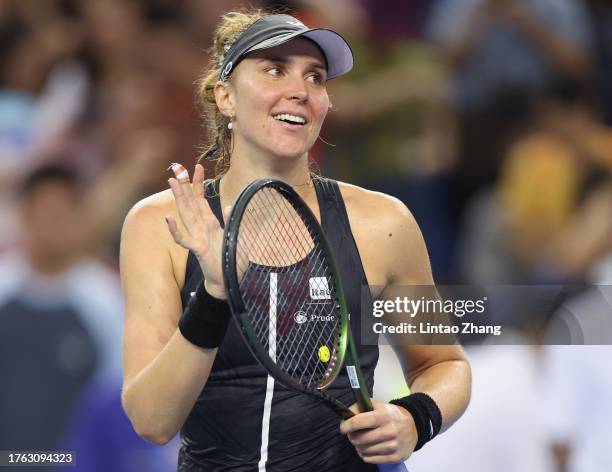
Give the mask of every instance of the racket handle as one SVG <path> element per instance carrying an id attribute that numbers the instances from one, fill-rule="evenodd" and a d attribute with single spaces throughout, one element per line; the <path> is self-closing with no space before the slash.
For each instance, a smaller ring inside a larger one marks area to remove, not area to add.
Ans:
<path id="1" fill-rule="evenodd" d="M 391 464 L 379 464 L 377 465 L 379 472 L 408 472 L 408 470 L 406 466 L 402 461 L 401 463 Z"/>

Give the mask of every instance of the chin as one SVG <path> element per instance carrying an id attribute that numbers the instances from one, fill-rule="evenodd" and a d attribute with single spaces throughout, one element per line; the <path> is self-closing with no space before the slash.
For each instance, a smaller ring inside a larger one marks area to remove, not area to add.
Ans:
<path id="1" fill-rule="evenodd" d="M 273 150 L 273 154 L 283 159 L 292 160 L 296 160 L 302 157 L 307 151 L 303 146 L 298 149 L 287 148 L 277 149 Z"/>

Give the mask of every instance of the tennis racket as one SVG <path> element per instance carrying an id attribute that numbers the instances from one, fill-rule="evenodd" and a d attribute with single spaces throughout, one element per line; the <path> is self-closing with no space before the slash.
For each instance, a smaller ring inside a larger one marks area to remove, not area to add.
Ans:
<path id="1" fill-rule="evenodd" d="M 349 324 L 348 314 L 339 272 L 333 258 L 330 247 L 315 216 L 295 191 L 286 183 L 271 179 L 260 179 L 247 186 L 240 194 L 225 225 L 222 253 L 224 283 L 229 305 L 242 334 L 253 355 L 274 379 L 288 388 L 316 398 L 343 418 L 350 418 L 354 414 L 342 403 L 324 391 L 331 384 L 345 366 L 355 399 L 361 411 L 372 411 L 372 405 L 359 363 Z M 378 464 L 380 471 L 406 471 L 405 464 Z"/>

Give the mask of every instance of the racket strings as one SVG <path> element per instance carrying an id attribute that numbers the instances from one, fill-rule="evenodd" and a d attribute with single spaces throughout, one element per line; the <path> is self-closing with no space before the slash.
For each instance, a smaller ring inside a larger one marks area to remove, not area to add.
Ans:
<path id="1" fill-rule="evenodd" d="M 241 293 L 254 331 L 258 339 L 279 367 L 303 385 L 315 388 L 326 381 L 333 371 L 339 327 L 339 318 L 333 296 L 335 288 L 322 246 L 313 236 L 315 232 L 305 224 L 302 215 L 276 190 L 268 187 L 261 190 L 253 196 L 245 210 L 238 235 L 236 254 L 238 273 L 243 275 L 240 284 Z M 276 307 L 270 306 L 271 289 L 276 291 Z M 271 285 L 273 279 L 276 286 Z"/>

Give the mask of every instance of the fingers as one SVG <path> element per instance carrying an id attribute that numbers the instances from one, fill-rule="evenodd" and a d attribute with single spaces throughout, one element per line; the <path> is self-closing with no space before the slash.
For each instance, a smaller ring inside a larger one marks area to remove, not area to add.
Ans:
<path id="1" fill-rule="evenodd" d="M 365 462 L 372 463 L 395 463 L 403 461 L 409 451 L 405 448 L 400 439 L 400 434 L 399 429 L 388 424 L 382 427 L 354 432 L 348 434 L 348 438 L 354 446 L 359 455 Z"/>
<path id="2" fill-rule="evenodd" d="M 173 172 L 175 176 L 175 180 L 178 185 L 172 186 L 170 181 L 174 179 L 169 179 L 170 185 L 176 198 L 181 197 L 187 201 L 189 197 L 192 194 L 191 189 L 189 174 L 185 167 L 178 163 L 174 163 L 169 167 Z"/>
<path id="3" fill-rule="evenodd" d="M 400 455 L 396 453 L 388 455 L 367 455 L 361 456 L 363 461 L 367 463 L 376 464 L 397 464 L 405 461 L 405 459 Z"/>
<path id="4" fill-rule="evenodd" d="M 355 416 L 342 422 L 340 428 L 342 433 L 347 434 L 348 438 L 364 461 L 370 463 L 398 463 L 409 457 L 416 444 L 417 439 L 416 428 L 410 415 L 403 415 L 396 406 L 373 400 L 374 411 L 359 413 Z M 350 410 L 355 410 L 353 405 Z"/>
<path id="5" fill-rule="evenodd" d="M 168 215 L 165 218 L 168 228 L 175 242 L 185 248 L 190 249 L 187 247 L 185 238 L 181 231 L 178 229 L 178 225 L 175 219 L 172 216 Z"/>
<path id="6" fill-rule="evenodd" d="M 189 181 L 189 176 L 188 172 L 185 168 L 185 167 L 178 163 L 173 163 L 170 167 L 171 169 L 174 173 L 179 183 L 188 183 Z"/>
<path id="7" fill-rule="evenodd" d="M 200 256 L 204 256 L 210 248 L 221 240 L 220 232 L 221 228 L 204 195 L 204 168 L 199 164 L 195 166 L 192 182 L 188 171 L 180 163 L 174 163 L 169 168 L 174 173 L 174 177 L 169 178 L 168 182 L 174 197 L 178 214 L 178 219 L 167 218 L 168 228 L 176 243 Z"/>
<path id="8" fill-rule="evenodd" d="M 364 460 L 369 459 L 374 462 L 374 458 L 379 458 L 382 456 L 390 456 L 396 453 L 399 446 L 398 441 L 394 440 L 383 442 L 367 446 L 360 447 L 356 447 L 357 452 Z"/>
<path id="9" fill-rule="evenodd" d="M 369 429 L 353 432 L 348 434 L 348 438 L 353 445 L 357 447 L 367 447 L 382 442 L 391 440 L 397 437 L 398 430 L 390 425 L 384 425 L 386 426 L 373 429 Z"/>
<path id="10" fill-rule="evenodd" d="M 204 184 L 203 186 L 204 178 L 204 169 L 201 164 L 197 164 L 194 169 L 193 182 L 193 193 L 197 200 L 204 200 Z"/>
<path id="11" fill-rule="evenodd" d="M 356 412 L 351 406 L 351 411 L 358 413 L 351 418 L 343 421 L 340 426 L 341 433 L 346 434 L 366 429 L 371 429 L 380 426 L 381 420 L 379 413 L 376 411 L 361 413 L 357 410 Z"/>
<path id="12" fill-rule="evenodd" d="M 178 180 L 174 178 L 168 179 L 168 183 L 173 193 L 179 215 L 186 229 L 190 233 L 195 230 L 195 224 L 196 226 L 194 211 L 192 203 L 189 198 L 185 193 L 183 189 L 184 185 L 178 182 Z"/>
<path id="13" fill-rule="evenodd" d="M 203 230 L 201 216 L 206 215 L 205 202 L 197 200 L 194 196 L 194 192 L 189 178 L 189 174 L 185 167 L 177 163 L 173 163 L 170 168 L 176 176 L 167 180 L 172 190 L 180 217 L 186 229 L 191 235 L 196 234 L 202 234 Z M 197 178 L 203 179 L 203 169 L 196 170 Z M 194 174 L 194 183 L 196 178 Z"/>

